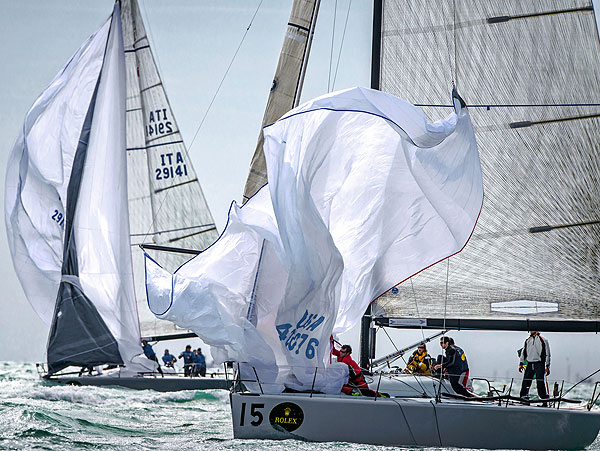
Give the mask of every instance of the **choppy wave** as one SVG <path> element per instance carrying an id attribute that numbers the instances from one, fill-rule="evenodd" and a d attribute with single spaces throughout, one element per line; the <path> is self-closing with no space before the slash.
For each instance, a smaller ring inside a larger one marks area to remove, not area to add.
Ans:
<path id="1" fill-rule="evenodd" d="M 116 388 L 81 386 L 58 386 L 39 379 L 34 364 L 0 362 L 0 450 L 29 449 L 61 450 L 68 449 L 137 450 L 179 450 L 183 449 L 248 450 L 262 449 L 277 450 L 383 450 L 388 448 L 342 443 L 323 443 L 319 444 L 295 441 L 271 441 L 233 440 L 228 392 L 216 390 L 204 391 L 186 391 L 163 393 L 149 390 L 139 391 Z M 590 386 L 580 386 L 574 390 L 571 397 L 579 399 L 589 399 Z M 600 451 L 600 441 L 596 440 L 591 449 Z"/>

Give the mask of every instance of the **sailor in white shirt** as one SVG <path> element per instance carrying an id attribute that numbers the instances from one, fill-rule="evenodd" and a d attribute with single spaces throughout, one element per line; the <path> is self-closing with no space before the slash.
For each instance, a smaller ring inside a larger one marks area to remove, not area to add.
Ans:
<path id="1" fill-rule="evenodd" d="M 546 399 L 548 396 L 544 380 L 544 376 L 550 374 L 550 366 L 551 356 L 549 344 L 547 339 L 541 337 L 538 331 L 530 331 L 530 335 L 525 341 L 520 357 L 519 372 L 523 372 L 525 360 L 527 362 L 520 392 L 520 397 L 522 398 L 528 395 L 532 380 L 535 374 L 537 385 L 538 394 L 541 399 Z"/>

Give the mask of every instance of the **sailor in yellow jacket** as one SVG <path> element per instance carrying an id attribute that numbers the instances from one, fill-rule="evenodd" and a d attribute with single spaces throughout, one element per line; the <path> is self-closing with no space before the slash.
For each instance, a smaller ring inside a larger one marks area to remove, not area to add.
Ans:
<path id="1" fill-rule="evenodd" d="M 404 371 L 405 373 L 429 375 L 431 371 L 432 359 L 427 352 L 426 345 L 424 344 L 420 344 L 415 352 L 410 357 L 406 368 Z"/>

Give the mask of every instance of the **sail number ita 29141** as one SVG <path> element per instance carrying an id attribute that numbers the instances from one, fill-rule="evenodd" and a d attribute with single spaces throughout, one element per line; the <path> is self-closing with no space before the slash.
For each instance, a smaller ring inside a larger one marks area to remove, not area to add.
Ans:
<path id="1" fill-rule="evenodd" d="M 311 359 L 315 357 L 320 341 L 316 338 L 310 336 L 324 321 L 325 317 L 321 315 L 310 313 L 307 309 L 301 319 L 295 325 L 288 323 L 276 325 L 276 329 L 279 335 L 280 340 L 289 351 L 298 354 L 303 351 L 307 359 Z"/>
<path id="2" fill-rule="evenodd" d="M 170 152 L 168 153 L 160 154 L 160 167 L 156 168 L 155 171 L 156 180 L 162 180 L 171 179 L 177 177 L 187 177 L 188 175 L 187 165 L 185 164 L 182 152 Z"/>

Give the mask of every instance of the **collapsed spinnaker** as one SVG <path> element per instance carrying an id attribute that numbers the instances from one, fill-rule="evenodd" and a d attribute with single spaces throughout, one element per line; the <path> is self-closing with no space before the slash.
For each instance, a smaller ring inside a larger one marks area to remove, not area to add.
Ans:
<path id="1" fill-rule="evenodd" d="M 327 393 L 340 393 L 324 370 L 329 358 L 329 337 L 352 328 L 372 300 L 399 282 L 463 249 L 471 234 L 482 206 L 483 192 L 478 152 L 468 112 L 460 101 L 455 101 L 455 112 L 439 122 L 429 123 L 420 109 L 390 95 L 360 87 L 322 96 L 295 109 L 264 130 L 269 183 L 241 208 L 233 204 L 226 229 L 215 244 L 171 274 L 150 259 L 146 258 L 148 302 L 155 315 L 195 331 L 210 346 L 214 361 L 232 360 L 253 365 L 265 391 L 285 387 L 302 390 L 314 388 Z M 280 369 L 291 368 L 289 375 Z"/>
<path id="2" fill-rule="evenodd" d="M 5 215 L 9 243 L 14 265 L 27 297 L 40 317 L 51 326 L 47 351 L 49 372 L 55 372 L 70 365 L 86 366 L 110 363 L 124 363 L 132 369 L 132 359 L 141 352 L 139 327 L 133 289 L 129 235 L 125 124 L 126 79 L 119 3 L 116 3 L 111 17 L 76 52 L 34 104 L 26 116 L 21 135 L 15 143 L 8 164 L 6 180 Z"/>

